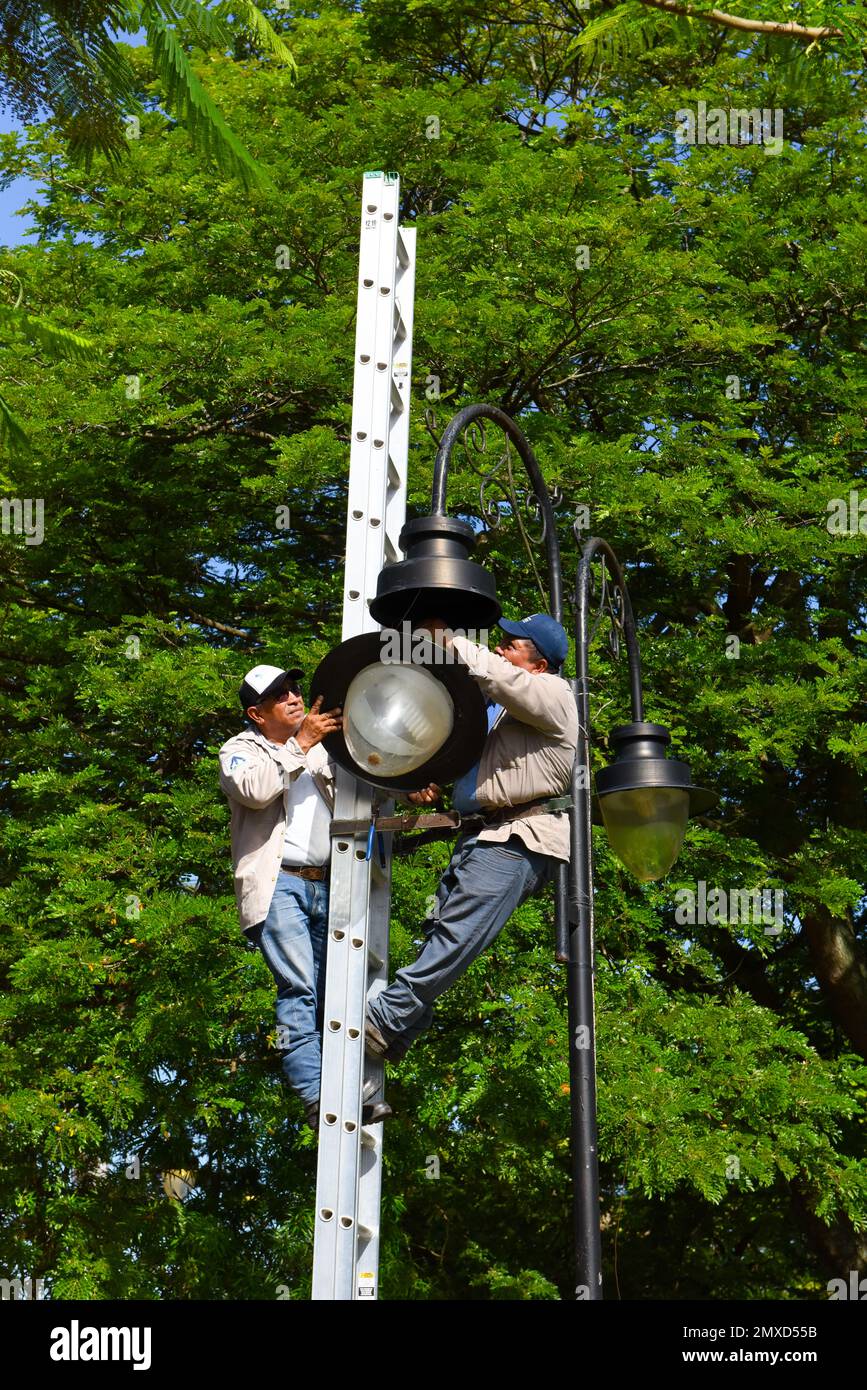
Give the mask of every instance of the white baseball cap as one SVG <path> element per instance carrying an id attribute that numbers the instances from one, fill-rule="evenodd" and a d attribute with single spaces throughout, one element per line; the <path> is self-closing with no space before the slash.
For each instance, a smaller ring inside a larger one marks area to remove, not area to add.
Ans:
<path id="1" fill-rule="evenodd" d="M 263 664 L 255 667 L 248 671 L 241 685 L 239 692 L 241 705 L 244 710 L 277 693 L 286 679 L 296 679 L 304 674 L 302 669 L 295 667 L 285 669 Z"/>

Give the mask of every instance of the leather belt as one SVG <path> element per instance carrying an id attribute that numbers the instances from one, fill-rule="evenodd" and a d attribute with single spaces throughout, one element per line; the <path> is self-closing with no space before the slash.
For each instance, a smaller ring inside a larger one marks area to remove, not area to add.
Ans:
<path id="1" fill-rule="evenodd" d="M 283 872 L 289 873 L 300 877 L 305 880 L 320 881 L 324 881 L 328 876 L 328 866 L 304 866 L 294 867 L 281 865 Z"/>
<path id="2" fill-rule="evenodd" d="M 497 827 L 521 819 L 552 813 L 549 797 L 506 807 L 483 807 L 479 812 L 456 816 L 459 824 L 454 828 L 463 836 L 477 835 L 484 829 Z M 413 848 L 440 838 L 450 838 L 456 831 L 447 832 L 440 828 L 431 828 L 409 838 L 398 836 L 394 853 L 401 854 L 409 852 Z M 424 826 L 425 820 L 422 816 L 418 822 Z M 431 817 L 427 824 L 436 824 Z"/>
<path id="3" fill-rule="evenodd" d="M 439 812 L 411 812 L 388 817 L 376 816 L 375 829 L 404 831 L 416 829 L 438 829 L 467 832 L 537 815 L 557 813 L 568 808 L 571 802 L 569 797 L 556 798 L 542 798 L 506 807 L 484 807 L 479 812 L 463 815 L 457 811 Z M 367 827 L 371 822 L 334 819 L 331 824 L 331 836 L 353 834 Z"/>
<path id="4" fill-rule="evenodd" d="M 473 835 L 484 829 L 524 818 L 561 813 L 571 806 L 571 796 L 565 795 L 534 800 L 507 807 L 485 807 L 478 813 L 463 815 L 456 811 L 427 813 L 414 812 L 388 817 L 375 817 L 375 829 L 403 832 L 396 835 L 392 846 L 394 855 L 405 855 L 420 847 L 437 840 L 454 838 L 456 834 Z M 369 822 L 332 820 L 330 834 L 353 834 L 366 827 Z M 418 831 L 413 835 L 406 835 L 409 830 Z"/>

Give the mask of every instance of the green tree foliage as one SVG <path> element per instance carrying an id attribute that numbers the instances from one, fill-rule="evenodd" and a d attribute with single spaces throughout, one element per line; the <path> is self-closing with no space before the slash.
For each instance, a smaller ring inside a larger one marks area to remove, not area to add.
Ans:
<path id="1" fill-rule="evenodd" d="M 249 44 L 295 69 L 292 52 L 264 14 L 249 0 L 222 0 L 214 6 L 194 0 L 40 0 L 9 0 L 0 16 L 0 105 L 9 106 L 27 120 L 49 111 L 68 142 L 70 154 L 89 163 L 95 150 L 116 161 L 124 155 L 130 131 L 123 118 L 139 118 L 145 110 L 125 44 L 117 43 L 116 34 L 144 31 L 152 50 L 154 66 L 170 112 L 183 121 L 198 146 L 215 157 L 221 169 L 256 187 L 267 176 L 231 131 L 197 75 L 188 50 L 193 44 L 205 54 L 212 49 L 227 51 Z"/>
<path id="2" fill-rule="evenodd" d="M 599 1087 L 605 1277 L 609 1293 L 635 1298 L 816 1298 L 867 1258 L 864 651 L 864 461 L 865 152 L 856 75 L 846 53 L 694 23 L 687 39 L 666 15 L 648 45 L 589 65 L 572 47 L 589 15 L 552 3 L 521 16 L 483 0 L 372 1 L 286 20 L 299 71 L 211 55 L 206 81 L 231 127 L 268 169 L 271 186 L 250 195 L 203 167 L 185 130 L 148 113 L 125 161 L 74 168 L 52 128 L 2 138 L 4 168 L 43 181 L 38 244 L 2 254 L 33 315 L 102 345 L 98 363 L 48 360 L 38 333 L 2 350 L 9 403 L 34 440 L 31 460 L 5 464 L 3 496 L 45 500 L 41 545 L 4 522 L 0 590 L 0 716 L 7 729 L 0 775 L 1 1269 L 44 1279 L 54 1297 L 302 1298 L 308 1293 L 315 1151 L 296 1103 L 281 1092 L 268 969 L 241 943 L 231 889 L 227 811 L 216 781 L 215 749 L 238 726 L 237 683 L 253 662 L 298 660 L 309 673 L 338 638 L 361 171 L 400 169 L 403 218 L 419 228 L 410 507 L 426 508 L 434 446 L 424 421 L 425 391 L 439 378 L 436 432 L 457 405 L 487 398 L 521 419 L 551 484 L 558 485 L 566 574 L 578 563 L 570 523 L 579 504 L 626 562 L 641 633 L 650 718 L 667 724 L 698 780 L 720 790 L 720 812 L 693 825 L 669 880 L 640 887 L 597 841 Z M 383 1290 L 391 1298 L 553 1299 L 571 1292 L 565 974 L 553 961 L 551 901 L 531 900 L 440 1005 L 433 1031 L 391 1075 L 384 1189 Z M 757 143 L 677 144 L 678 112 L 706 107 L 782 109 L 785 139 L 777 155 Z M 411 958 L 446 849 L 436 845 L 395 869 L 392 966 Z M 684 925 L 677 894 L 702 882 L 727 891 L 765 887 L 783 893 L 783 930 L 721 917 Z M 511 614 L 543 603 L 513 517 L 479 538 Z M 598 747 L 628 715 L 625 680 L 598 635 L 591 709 Z M 451 510 L 478 513 L 479 476 L 456 458 Z M 141 94 L 157 79 L 148 52 L 134 56 Z M 848 527 L 829 528 L 833 499 L 847 501 Z"/>
<path id="3" fill-rule="evenodd" d="M 807 46 L 808 54 L 823 44 L 826 51 L 845 52 L 860 60 L 865 36 L 864 17 L 856 12 L 841 11 L 833 0 L 822 0 L 798 7 L 797 15 L 782 14 L 776 0 L 753 0 L 745 14 L 739 5 L 737 13 L 720 10 L 712 0 L 701 0 L 695 4 L 680 3 L 676 0 L 615 0 L 614 4 L 603 4 L 573 41 L 568 54 L 580 53 L 592 62 L 616 61 L 635 52 L 653 48 L 660 37 L 676 29 L 681 43 L 691 47 L 694 30 L 710 24 L 737 32 L 768 35 Z"/>
<path id="4" fill-rule="evenodd" d="M 72 160 L 83 160 L 88 170 L 96 150 L 115 162 L 126 154 L 129 141 L 138 137 L 145 108 L 139 95 L 135 63 L 111 32 L 143 28 L 151 45 L 156 80 L 147 93 L 153 111 L 161 100 L 172 117 L 183 122 L 198 151 L 212 158 L 222 172 L 236 177 L 248 188 L 267 184 L 268 175 L 234 134 L 198 76 L 194 45 L 206 52 L 216 46 L 238 52 L 251 45 L 295 70 L 295 61 L 286 43 L 251 0 L 205 6 L 193 0 L 134 0 L 131 4 L 109 0 L 84 0 L 79 4 L 15 0 L 0 13 L 0 104 L 26 120 L 50 110 Z M 9 334 L 36 336 L 51 359 L 73 356 L 80 360 L 97 355 L 98 346 L 25 313 L 14 315 L 1 305 L 0 327 Z M 29 437 L 0 394 L 0 443 L 19 456 L 30 449 Z"/>

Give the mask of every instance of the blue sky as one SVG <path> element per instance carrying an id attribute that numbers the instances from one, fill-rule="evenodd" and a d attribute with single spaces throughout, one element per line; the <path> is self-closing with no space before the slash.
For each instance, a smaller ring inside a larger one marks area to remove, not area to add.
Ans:
<path id="1" fill-rule="evenodd" d="M 24 243 L 28 244 L 32 240 L 24 235 L 26 230 L 33 225 L 31 219 L 14 214 L 37 192 L 37 185 L 28 179 L 17 179 L 8 187 L 0 190 L 0 245 L 12 246 Z M 6 133 L 21 129 L 20 125 L 7 110 L 0 113 L 0 132 Z"/>
<path id="2" fill-rule="evenodd" d="M 38 193 L 38 185 L 31 180 L 22 178 L 17 180 L 8 187 L 0 190 L 0 246 L 13 246 L 32 243 L 32 238 L 25 235 L 33 226 L 31 218 L 18 215 L 18 210 Z M 10 111 L 0 110 L 0 132 L 5 133 L 22 130 L 21 124 Z M 117 41 L 139 46 L 147 40 L 143 29 L 134 34 L 122 31 L 113 32 L 112 37 Z"/>

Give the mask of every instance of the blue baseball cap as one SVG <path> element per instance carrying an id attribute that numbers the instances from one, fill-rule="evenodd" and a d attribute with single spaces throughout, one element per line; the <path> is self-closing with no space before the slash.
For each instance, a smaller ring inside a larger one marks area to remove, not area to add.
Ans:
<path id="1" fill-rule="evenodd" d="M 552 669 L 558 669 L 566 659 L 568 652 L 568 640 L 565 630 L 561 624 L 547 614 L 536 613 L 519 621 L 499 619 L 499 627 L 510 636 L 531 640 Z"/>

